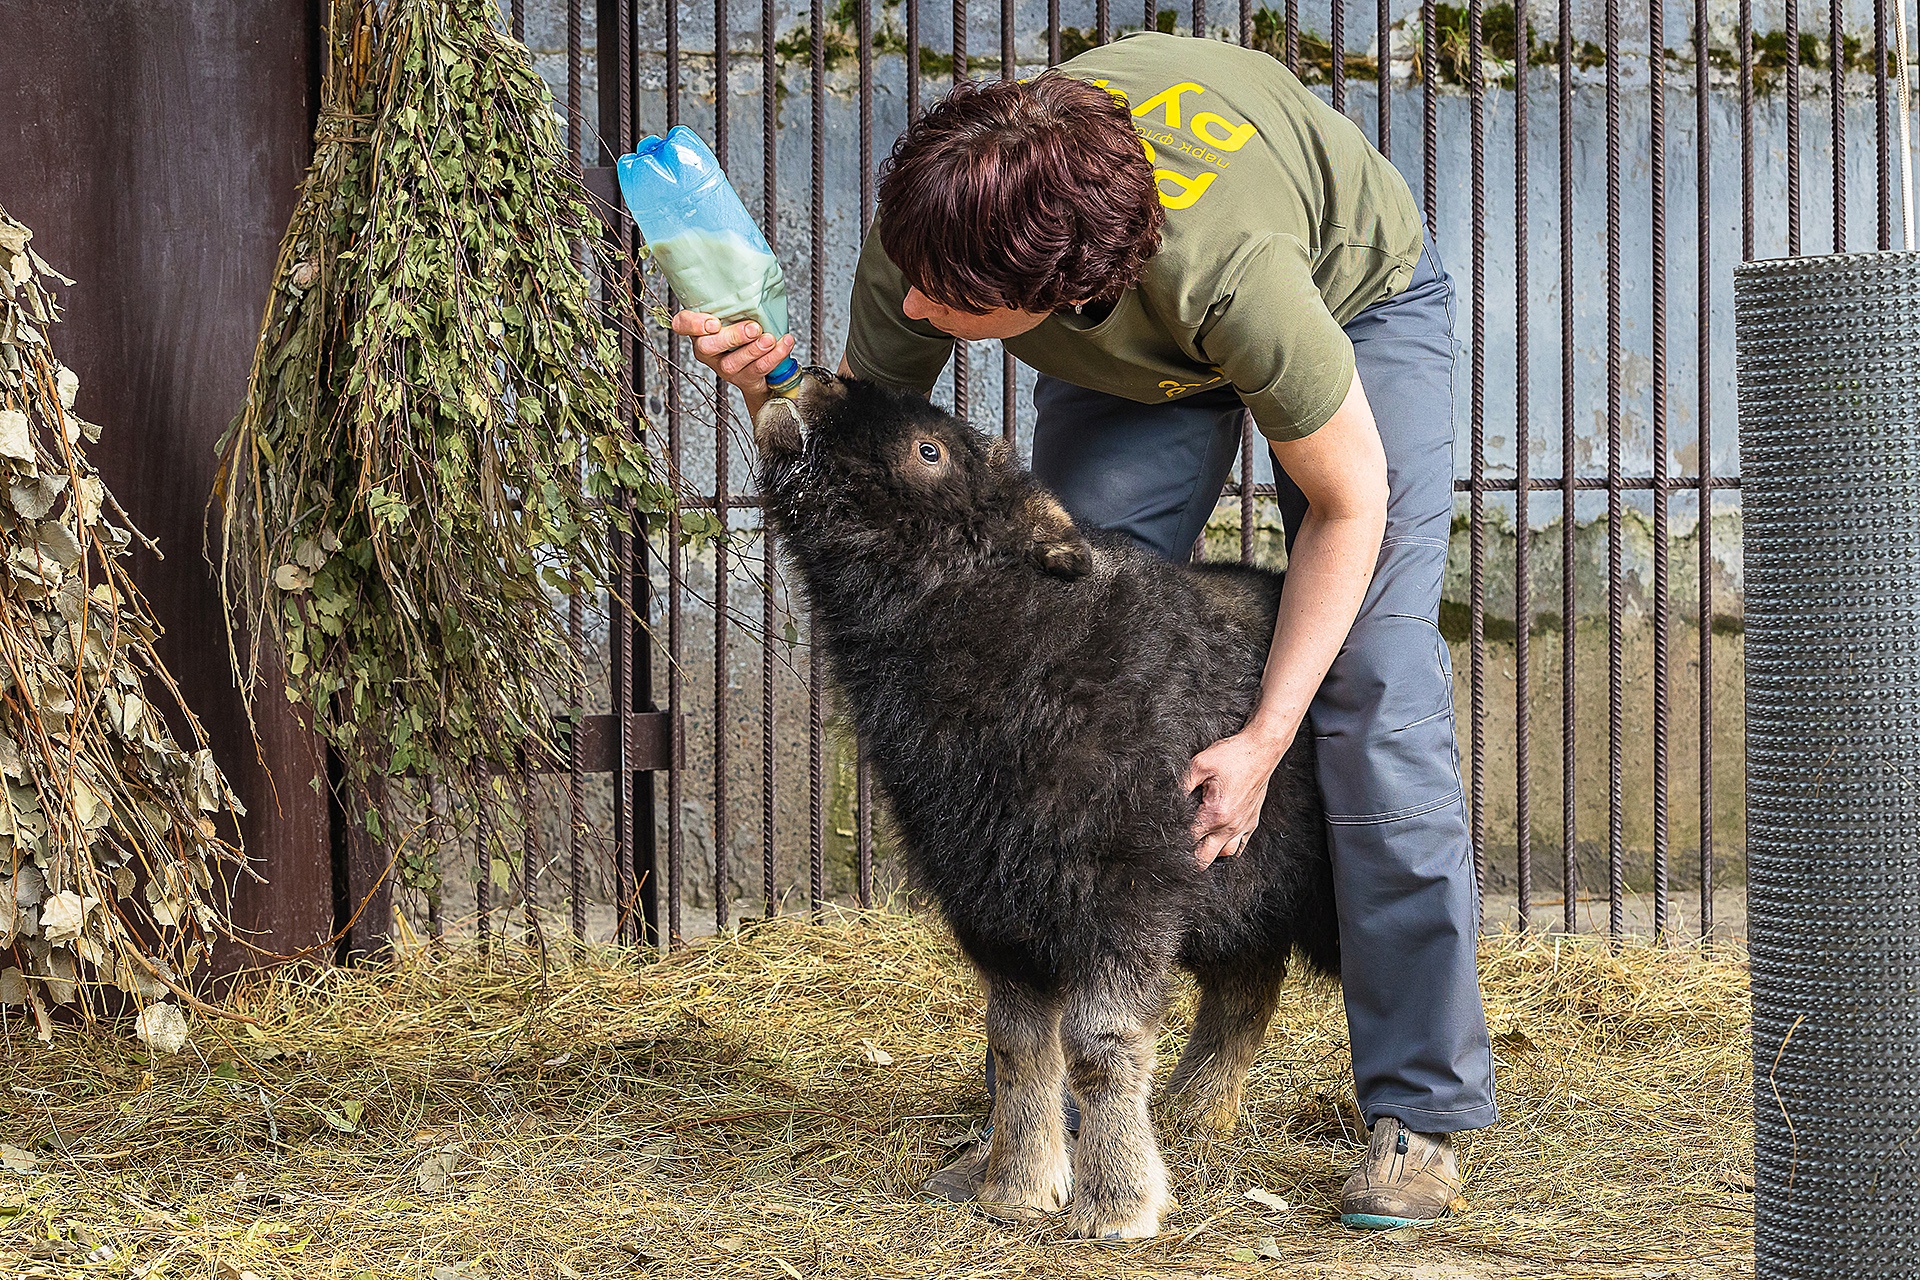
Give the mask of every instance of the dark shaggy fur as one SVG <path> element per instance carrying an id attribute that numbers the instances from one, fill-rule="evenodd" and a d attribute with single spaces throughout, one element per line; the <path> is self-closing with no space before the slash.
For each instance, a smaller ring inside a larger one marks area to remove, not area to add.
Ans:
<path id="1" fill-rule="evenodd" d="M 772 401 L 755 424 L 768 512 L 812 604 L 814 624 L 890 809 L 912 877 L 934 897 L 989 989 L 988 1027 L 1000 1081 L 994 1150 L 982 1196 L 1015 1217 L 1050 1211 L 1073 1185 L 1070 1226 L 1084 1235 L 1142 1235 L 1157 1229 L 1166 1191 L 1144 1112 L 1153 1038 L 1175 962 L 1195 972 L 1203 989 L 1199 1020 L 1174 1082 L 1198 1092 L 1215 1127 L 1231 1126 L 1243 1076 L 1294 951 L 1327 974 L 1338 970 L 1337 927 L 1310 739 L 1303 733 L 1273 776 L 1259 828 L 1244 853 L 1198 869 L 1190 830 L 1197 803 L 1179 785 L 1195 753 L 1242 728 L 1258 697 L 1282 576 L 1250 568 L 1172 565 L 1115 535 L 1082 531 L 1007 453 L 919 398 L 812 370 L 797 402 Z M 1070 1173 L 1055 1136 L 1061 1071 L 1083 1101 L 1084 1126 Z"/>

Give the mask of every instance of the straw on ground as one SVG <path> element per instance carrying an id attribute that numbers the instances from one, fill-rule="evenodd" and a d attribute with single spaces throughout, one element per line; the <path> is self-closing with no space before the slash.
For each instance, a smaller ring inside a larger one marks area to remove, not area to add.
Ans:
<path id="1" fill-rule="evenodd" d="M 259 1277 L 896 1277 L 1352 1275 L 1411 1276 L 1725 1276 L 1751 1274 L 1751 1096 L 1746 967 L 1740 957 L 1501 935 L 1483 944 L 1482 967 L 1499 1065 L 1502 1124 L 1465 1142 L 1471 1209 L 1427 1231 L 1356 1236 L 1335 1225 L 1337 1189 L 1358 1152 L 1340 1000 L 1335 989 L 1292 985 L 1249 1085 L 1250 1113 L 1234 1138 L 1210 1144 L 1159 1117 L 1180 1207 L 1160 1241 L 1124 1249 L 1064 1242 L 1052 1226 L 1010 1229 L 916 1195 L 921 1180 L 982 1117 L 980 998 L 948 938 L 927 919 L 879 912 L 811 926 L 777 921 L 660 961 L 602 950 L 541 977 L 526 955 L 407 955 L 386 970 L 284 973 L 236 988 L 228 998 L 260 1026 L 196 1023 L 186 1053 L 165 1058 L 101 1031 L 37 1046 L 18 1018 L 4 1025 L 14 1107 L 0 1134 L 0 1274 Z M 1162 1046 L 1164 1070 L 1188 1012 L 1183 996 Z"/>

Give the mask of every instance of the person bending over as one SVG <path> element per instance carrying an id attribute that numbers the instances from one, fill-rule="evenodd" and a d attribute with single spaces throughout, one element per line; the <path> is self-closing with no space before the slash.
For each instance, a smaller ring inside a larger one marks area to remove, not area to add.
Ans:
<path id="1" fill-rule="evenodd" d="M 1199 862 L 1239 853 L 1258 819 L 1270 775 L 1304 720 L 1314 735 L 1329 826 L 1356 1097 L 1372 1137 L 1340 1201 L 1348 1226 L 1389 1228 L 1444 1215 L 1462 1186 L 1451 1135 L 1495 1122 L 1492 1059 L 1475 964 L 1478 904 L 1453 721 L 1450 655 L 1436 623 L 1452 513 L 1452 288 L 1405 181 L 1359 132 L 1269 55 L 1208 40 L 1139 32 L 1028 80 L 960 84 L 902 135 L 882 173 L 875 221 L 856 268 L 842 372 L 928 394 L 960 340 L 995 339 L 1036 371 L 1033 471 L 1080 523 L 1122 531 L 1161 556 L 1186 561 L 1224 487 L 1248 412 L 1273 453 L 1289 565 L 1258 707 L 1244 728 L 1194 757 L 1187 783 L 1203 792 L 1194 831 Z M 793 339 L 683 311 L 674 326 L 756 412 Z M 969 1199 L 984 1175 L 984 1142 L 932 1177 L 929 1191 Z"/>

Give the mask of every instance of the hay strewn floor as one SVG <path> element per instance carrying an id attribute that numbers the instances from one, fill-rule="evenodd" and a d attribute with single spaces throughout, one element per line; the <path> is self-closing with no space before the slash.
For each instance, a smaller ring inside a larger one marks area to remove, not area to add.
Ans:
<path id="1" fill-rule="evenodd" d="M 1293 986 L 1254 1075 L 1251 1112 L 1237 1137 L 1211 1148 L 1161 1123 L 1182 1207 L 1159 1242 L 1127 1249 L 1062 1242 L 1051 1228 L 1009 1229 L 914 1194 L 923 1176 L 982 1114 L 978 996 L 948 941 L 923 920 L 872 914 L 813 928 L 778 922 L 652 965 L 605 954 L 553 971 L 545 991 L 525 961 L 410 958 L 391 971 L 284 975 L 234 994 L 259 1027 L 198 1024 L 187 1052 L 155 1062 L 133 1041 L 71 1030 L 43 1049 L 17 1017 L 4 1027 L 12 1106 L 0 1139 L 38 1157 L 29 1172 L 0 1172 L 0 1275 L 206 1277 L 750 1277 L 1373 1276 L 1734 1276 L 1752 1273 L 1746 967 L 1735 958 L 1497 937 L 1481 960 L 1500 1065 L 1504 1123 L 1468 1143 L 1470 1212 L 1422 1233 L 1351 1235 L 1332 1223 L 1333 1199 L 1356 1150 L 1338 993 Z M 1275 1193 L 1292 1207 L 1277 1213 L 1245 1197 L 1251 1187 Z"/>

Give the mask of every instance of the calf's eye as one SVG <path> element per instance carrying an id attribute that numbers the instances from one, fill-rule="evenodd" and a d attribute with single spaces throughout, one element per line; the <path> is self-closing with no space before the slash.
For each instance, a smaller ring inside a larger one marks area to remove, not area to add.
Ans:
<path id="1" fill-rule="evenodd" d="M 923 461 L 930 465 L 937 464 L 941 458 L 940 446 L 932 442 L 924 441 L 919 444 L 919 453 Z"/>

